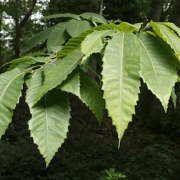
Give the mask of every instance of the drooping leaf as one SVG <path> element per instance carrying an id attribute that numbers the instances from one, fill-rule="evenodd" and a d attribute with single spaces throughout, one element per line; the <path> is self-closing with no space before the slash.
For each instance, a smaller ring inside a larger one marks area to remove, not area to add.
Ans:
<path id="1" fill-rule="evenodd" d="M 26 57 L 19 58 L 8 62 L 2 65 L 5 66 L 10 64 L 14 64 L 14 66 L 16 66 L 23 62 L 28 61 L 34 60 L 34 57 L 30 56 L 24 56 Z"/>
<path id="2" fill-rule="evenodd" d="M 36 104 L 33 106 L 34 97 L 37 93 L 39 89 L 39 88 L 42 84 L 42 71 L 40 70 L 41 71 L 36 71 L 32 78 L 30 83 L 28 93 L 27 91 L 26 102 L 28 103 L 32 117 L 28 124 L 29 124 L 29 128 L 34 141 L 38 146 L 38 148 L 45 159 L 46 163 L 46 166 L 48 166 L 52 158 L 64 141 L 65 138 L 68 131 L 69 122 L 70 116 L 70 111 L 68 99 L 67 95 L 59 90 L 53 90 L 44 95 L 42 99 Z"/>
<path id="3" fill-rule="evenodd" d="M 91 27 L 90 23 L 87 21 L 80 21 L 72 19 L 72 20 L 69 21 L 67 26 L 67 30 L 70 35 L 70 36 L 74 37 L 85 31 L 89 30 Z"/>
<path id="4" fill-rule="evenodd" d="M 35 71 L 33 75 L 30 76 L 30 79 L 28 79 L 28 83 L 26 83 L 26 84 L 28 88 L 28 90 L 26 92 L 26 101 L 30 109 L 32 108 L 34 104 L 33 104 L 41 87 L 43 84 L 44 79 L 43 76 L 43 69 L 39 69 Z"/>
<path id="5" fill-rule="evenodd" d="M 27 68 L 32 65 L 36 63 L 36 61 L 34 57 L 30 56 L 24 56 L 26 57 L 19 58 L 11 61 L 4 64 L 2 65 L 4 66 L 9 65 L 8 69 L 7 70 L 9 71 L 15 68 L 23 69 Z"/>
<path id="6" fill-rule="evenodd" d="M 48 38 L 47 43 L 47 48 L 50 53 L 52 51 L 51 47 L 56 46 L 60 46 L 66 41 L 68 37 L 68 33 L 66 31 L 67 23 L 59 23 L 59 24 L 55 26 L 53 30 L 51 32 Z"/>
<path id="7" fill-rule="evenodd" d="M 82 43 L 81 46 L 82 53 L 86 54 L 85 55 L 84 59 L 85 58 L 86 58 L 93 53 L 100 52 L 100 51 L 102 48 L 104 43 L 103 38 L 107 36 L 112 36 L 114 31 L 115 30 L 104 30 L 100 31 L 95 31 L 88 35 L 86 37 Z"/>
<path id="8" fill-rule="evenodd" d="M 56 87 L 56 86 L 61 84 L 67 77 L 76 67 L 80 61 L 83 55 L 82 54 L 80 51 L 81 50 L 78 50 L 74 52 L 65 57 L 63 60 L 61 59 L 57 61 L 57 64 L 54 64 L 54 67 L 50 69 L 51 70 L 45 72 L 45 80 L 43 85 L 38 94 L 37 99 L 36 97 L 36 102 L 47 92 L 52 89 Z"/>
<path id="9" fill-rule="evenodd" d="M 21 95 L 21 91 L 23 83 L 23 78 L 25 73 L 20 70 L 16 68 L 12 70 L 4 73 L 0 75 L 0 137 L 4 134 L 11 120 L 13 114 L 13 110 L 18 102 L 19 98 Z"/>
<path id="10" fill-rule="evenodd" d="M 174 32 L 175 31 L 173 31 L 166 26 L 160 23 L 150 22 L 152 23 L 150 23 L 152 27 L 155 32 L 155 34 L 165 41 L 172 49 L 175 53 L 179 60 L 180 62 L 180 37 L 177 36 Z"/>
<path id="11" fill-rule="evenodd" d="M 80 98 L 82 101 L 84 103 L 90 108 L 97 119 L 100 125 L 102 119 L 104 107 L 104 100 L 102 96 L 102 93 L 99 86 L 97 84 L 95 80 L 87 76 L 85 73 L 81 72 L 80 75 L 80 84 L 81 82 L 80 89 Z"/>
<path id="12" fill-rule="evenodd" d="M 102 16 L 98 14 L 87 12 L 79 15 L 82 16 L 80 17 L 91 20 L 98 23 L 105 24 L 107 23 L 107 20 Z"/>
<path id="13" fill-rule="evenodd" d="M 81 20 L 79 16 L 80 15 L 69 13 L 65 13 L 61 14 L 55 14 L 43 17 L 46 19 L 59 18 L 63 17 L 77 19 L 77 20 Z"/>
<path id="14" fill-rule="evenodd" d="M 80 95 L 80 81 L 79 72 L 77 68 L 72 72 L 72 73 L 68 75 L 67 79 L 62 82 L 62 84 L 57 88 L 59 88 L 63 91 L 67 91 L 66 92 L 74 94 L 79 97 Z"/>
<path id="15" fill-rule="evenodd" d="M 36 35 L 31 39 L 30 40 L 22 50 L 23 54 L 24 53 L 28 51 L 37 45 L 42 43 L 45 42 L 49 35 L 51 31 L 54 27 L 50 27 L 52 28 L 49 28 L 41 32 Z"/>
<path id="16" fill-rule="evenodd" d="M 140 81 L 139 82 L 140 77 L 139 73 L 140 69 L 140 46 L 134 35 L 129 33 L 123 33 L 117 32 L 109 42 L 105 50 L 103 61 L 102 79 L 103 83 L 102 89 L 104 90 L 104 96 L 106 107 L 114 125 L 115 125 L 119 140 L 120 141 L 124 133 L 124 132 L 132 118 L 132 116 L 135 112 L 134 107 L 138 99 L 138 95 L 139 91 Z"/>
<path id="17" fill-rule="evenodd" d="M 59 58 L 60 56 L 60 58 L 65 56 L 70 53 L 78 49 L 80 46 L 82 42 L 87 35 L 92 33 L 94 31 L 112 30 L 124 31 L 123 30 L 123 29 L 118 26 L 114 24 L 103 24 L 103 25 L 95 27 L 91 29 L 86 31 L 75 37 L 70 39 L 62 49 L 59 53 L 58 51 L 57 57 Z"/>
<path id="18" fill-rule="evenodd" d="M 174 57 L 172 53 L 169 53 L 165 47 L 153 36 L 147 33 L 141 33 L 136 37 L 138 37 L 141 45 L 141 70 L 140 72 L 144 82 L 147 83 L 148 88 L 154 93 L 161 102 L 163 106 L 165 111 L 167 110 L 167 106 L 171 93 L 172 88 L 177 80 L 177 72 L 174 63 Z"/>

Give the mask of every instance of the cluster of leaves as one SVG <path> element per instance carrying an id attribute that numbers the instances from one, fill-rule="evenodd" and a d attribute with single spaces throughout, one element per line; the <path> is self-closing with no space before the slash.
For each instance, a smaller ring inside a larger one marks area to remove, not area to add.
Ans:
<path id="1" fill-rule="evenodd" d="M 70 109 L 68 93 L 74 94 L 91 109 L 100 124 L 103 114 L 104 107 L 106 107 L 118 134 L 119 143 L 132 116 L 135 112 L 134 108 L 138 99 L 140 83 L 140 77 L 146 83 L 148 88 L 153 92 L 160 101 L 165 111 L 167 111 L 168 102 L 173 90 L 174 85 L 177 80 L 177 69 L 179 65 L 179 60 L 180 51 L 179 44 L 180 30 L 174 24 L 168 23 L 160 23 L 150 22 L 146 28 L 124 22 L 117 25 L 106 21 L 102 16 L 90 13 L 85 13 L 80 15 L 66 14 L 53 15 L 46 18 L 68 17 L 74 18 L 66 23 L 60 23 L 42 32 L 33 38 L 27 45 L 24 51 L 29 50 L 39 43 L 41 43 L 47 39 L 47 45 L 48 55 L 40 52 L 14 60 L 8 63 L 8 71 L 0 75 L 0 136 L 4 134 L 11 120 L 12 115 L 12 111 L 15 107 L 21 94 L 23 83 L 27 84 L 26 101 L 32 115 L 31 119 L 28 124 L 31 134 L 41 153 L 45 159 L 47 167 L 55 153 L 65 140 L 68 130 L 70 115 Z M 101 77 L 103 85 L 99 84 L 92 78 L 87 75 L 87 69 L 97 53 L 101 55 L 96 59 L 102 67 Z M 72 37 L 68 41 L 69 35 Z"/>

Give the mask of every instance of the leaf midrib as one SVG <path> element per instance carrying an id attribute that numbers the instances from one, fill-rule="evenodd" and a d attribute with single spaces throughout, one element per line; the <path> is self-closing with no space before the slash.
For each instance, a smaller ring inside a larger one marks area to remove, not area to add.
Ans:
<path id="1" fill-rule="evenodd" d="M 19 74 L 12 79 L 7 85 L 2 93 L 0 97 L 0 102 L 3 97 L 7 89 L 14 80 L 15 79 L 19 76 L 25 73 L 23 72 Z"/>
<path id="2" fill-rule="evenodd" d="M 158 84 L 158 91 L 159 89 L 159 83 L 160 85 L 159 80 L 158 78 L 153 64 L 151 58 L 150 54 L 148 52 L 147 48 L 146 48 L 141 40 L 141 39 L 138 38 L 141 44 L 145 50 L 145 51 L 147 54 L 150 60 L 151 64 L 152 65 L 155 76 L 158 83 L 157 86 Z M 160 93 L 162 98 L 163 97 L 162 94 L 161 90 Z M 164 102 L 164 97 L 163 100 Z"/>

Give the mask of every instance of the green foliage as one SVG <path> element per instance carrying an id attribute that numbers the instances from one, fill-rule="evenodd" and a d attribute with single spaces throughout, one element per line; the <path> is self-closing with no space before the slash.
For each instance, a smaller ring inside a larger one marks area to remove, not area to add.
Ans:
<path id="1" fill-rule="evenodd" d="M 91 28 L 91 26 L 89 22 L 88 21 L 84 21 L 70 20 L 68 23 L 67 27 L 67 31 L 70 35 L 70 36 L 74 37 Z"/>
<path id="2" fill-rule="evenodd" d="M 106 102 L 106 108 L 108 109 L 109 115 L 112 119 L 113 123 L 116 127 L 119 139 L 120 141 L 126 128 L 127 128 L 128 124 L 131 120 L 131 116 L 135 113 L 134 107 L 138 99 L 138 95 L 139 91 L 140 81 L 139 82 L 140 76 L 139 72 L 140 70 L 140 47 L 136 38 L 132 34 L 128 33 L 123 33 L 117 32 L 109 42 L 104 53 L 103 62 L 102 80 L 103 82 L 104 98 Z"/>
<path id="3" fill-rule="evenodd" d="M 141 68 L 140 72 L 144 82 L 146 82 L 148 87 L 157 97 L 161 102 L 163 106 L 165 111 L 167 110 L 167 106 L 169 101 L 169 98 L 171 94 L 172 88 L 177 80 L 177 71 L 175 65 L 175 60 L 176 60 L 173 53 L 169 53 L 167 49 L 163 46 L 161 44 L 155 37 L 145 32 L 138 35 L 139 40 L 141 45 Z"/>
<path id="4" fill-rule="evenodd" d="M 124 179 L 125 178 L 126 180 L 126 176 L 121 174 L 120 172 L 116 172 L 114 168 L 110 168 L 109 170 L 104 169 L 106 170 L 102 171 L 102 173 L 106 173 L 107 177 L 101 177 L 100 180 L 115 180 Z"/>
<path id="5" fill-rule="evenodd" d="M 66 92 L 74 94 L 78 96 L 82 102 L 86 104 L 91 110 L 100 124 L 103 114 L 104 106 L 104 102 L 110 116 L 118 134 L 119 144 L 125 131 L 135 112 L 135 108 L 138 98 L 141 77 L 148 87 L 160 101 L 166 112 L 173 86 L 177 80 L 177 67 L 179 67 L 179 61 L 178 46 L 179 38 L 177 28 L 169 24 L 151 22 L 141 33 L 136 27 L 128 23 L 114 24 L 109 24 L 102 16 L 90 13 L 86 13 L 78 16 L 70 14 L 52 16 L 48 18 L 63 17 L 73 17 L 66 23 L 60 23 L 46 30 L 39 34 L 30 41 L 25 50 L 29 50 L 39 43 L 44 42 L 47 38 L 47 48 L 49 53 L 45 55 L 30 56 L 9 63 L 10 70 L 0 76 L 0 86 L 1 95 L 0 99 L 1 105 L 1 117 L 0 122 L 1 128 L 0 135 L 4 134 L 12 116 L 12 111 L 17 103 L 20 96 L 23 82 L 23 77 L 28 89 L 26 95 L 26 101 L 29 107 L 32 117 L 28 124 L 33 139 L 44 158 L 47 167 L 55 153 L 62 144 L 67 135 L 70 116 L 70 109 L 68 99 Z M 97 82 L 86 74 L 80 68 L 84 66 L 86 61 L 91 56 L 96 53 L 99 54 L 98 59 L 94 59 L 101 65 L 102 71 L 101 73 L 103 85 L 101 87 L 101 82 Z M 68 33 L 72 38 L 69 39 Z"/>
<path id="6" fill-rule="evenodd" d="M 47 48 L 50 53 L 52 51 L 51 47 L 52 48 L 55 46 L 59 46 L 63 44 L 66 40 L 68 36 L 67 31 L 66 33 L 66 29 L 67 23 L 58 23 L 60 24 L 56 25 L 55 29 L 54 27 L 53 29 L 48 37 L 47 44 Z"/>
<path id="7" fill-rule="evenodd" d="M 23 83 L 23 77 L 25 73 L 20 70 L 16 68 L 12 70 L 1 74 L 0 79 L 0 118 L 1 116 L 0 125 L 0 137 L 4 134 L 11 120 L 13 113 L 14 112 L 12 112 L 16 105 L 21 94 L 22 87 Z"/>

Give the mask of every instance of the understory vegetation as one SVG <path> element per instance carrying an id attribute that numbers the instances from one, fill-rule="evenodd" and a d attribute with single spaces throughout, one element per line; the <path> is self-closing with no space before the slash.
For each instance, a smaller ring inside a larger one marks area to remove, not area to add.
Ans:
<path id="1" fill-rule="evenodd" d="M 80 103 L 80 109 L 74 106 L 76 114 L 72 114 L 71 124 L 67 138 L 62 146 L 56 154 L 49 166 L 45 169 L 45 163 L 32 139 L 28 130 L 27 124 L 28 114 L 24 115 L 24 118 L 20 117 L 14 117 L 14 122 L 11 123 L 6 133 L 3 137 L 0 143 L 0 179 L 5 180 L 13 179 L 14 180 L 57 180 L 61 179 L 66 180 L 90 180 L 94 179 L 99 180 L 114 179 L 118 180 L 118 175 L 124 175 L 126 176 L 125 180 L 179 180 L 180 176 L 179 168 L 180 164 L 180 147 L 179 143 L 180 137 L 180 117 L 179 106 L 177 103 L 177 110 L 173 110 L 173 108 L 165 115 L 161 116 L 161 118 L 148 121 L 141 121 L 136 116 L 130 126 L 126 131 L 122 141 L 120 150 L 117 147 L 118 138 L 114 128 L 111 124 L 111 120 L 105 117 L 100 128 L 95 119 L 87 107 L 86 107 Z M 114 177 L 112 174 L 112 179 L 108 174 L 114 169 L 115 170 Z M 79 114 L 82 108 L 85 109 L 81 116 Z M 17 123 L 15 122 L 17 118 L 21 118 Z"/>

